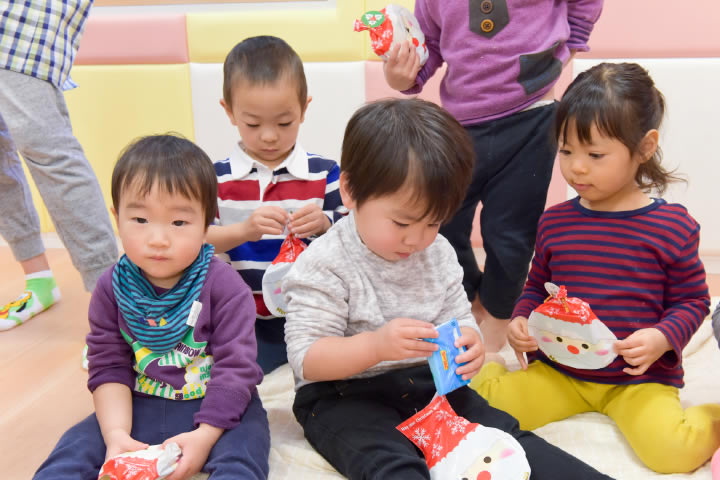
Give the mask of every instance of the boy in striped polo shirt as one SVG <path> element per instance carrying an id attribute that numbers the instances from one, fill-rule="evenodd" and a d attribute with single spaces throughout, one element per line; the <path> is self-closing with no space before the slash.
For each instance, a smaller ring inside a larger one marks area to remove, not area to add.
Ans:
<path id="1" fill-rule="evenodd" d="M 234 147 L 229 157 L 214 164 L 218 180 L 218 210 L 215 224 L 209 228 L 208 240 L 240 274 L 253 291 L 257 309 L 256 335 L 258 347 L 258 362 L 266 374 L 288 361 L 284 336 L 285 317 L 274 317 L 264 303 L 262 295 L 262 276 L 277 255 L 283 240 L 289 232 L 308 241 L 326 231 L 345 212 L 338 190 L 339 168 L 336 162 L 307 152 L 297 142 L 298 130 L 310 101 L 302 62 L 294 50 L 283 40 L 273 36 L 259 36 L 246 39 L 235 46 L 228 55 L 224 64 L 223 97 L 220 102 L 232 124 L 237 127 L 241 139 Z"/>

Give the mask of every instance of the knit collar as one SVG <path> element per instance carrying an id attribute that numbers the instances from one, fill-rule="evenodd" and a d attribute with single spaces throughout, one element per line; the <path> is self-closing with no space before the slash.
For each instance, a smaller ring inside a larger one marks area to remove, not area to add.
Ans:
<path id="1" fill-rule="evenodd" d="M 197 319 L 200 307 L 195 306 L 205 281 L 214 250 L 212 245 L 204 244 L 194 262 L 186 268 L 181 278 L 171 289 L 158 293 L 155 288 L 145 277 L 138 266 L 124 254 L 113 269 L 112 281 L 113 293 L 126 325 L 138 342 L 154 353 L 166 353 L 174 348 Z"/>

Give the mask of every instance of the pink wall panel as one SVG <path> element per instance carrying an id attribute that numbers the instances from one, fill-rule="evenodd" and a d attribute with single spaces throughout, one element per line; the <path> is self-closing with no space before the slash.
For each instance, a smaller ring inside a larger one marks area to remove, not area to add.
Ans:
<path id="1" fill-rule="evenodd" d="M 695 1 L 660 0 L 605 1 L 602 14 L 590 38 L 591 52 L 578 54 L 582 58 L 623 58 L 694 57 L 720 57 L 720 35 L 717 29 L 717 24 L 720 17 L 720 4 L 717 0 Z"/>
<path id="2" fill-rule="evenodd" d="M 99 15 L 90 13 L 81 42 L 75 64 L 160 64 L 187 63 L 189 59 L 187 45 L 185 14 Z"/>
<path id="3" fill-rule="evenodd" d="M 392 97 L 398 98 L 405 96 L 389 87 L 385 81 L 381 61 L 368 61 L 366 64 L 366 97 L 367 101 L 377 100 L 381 98 Z M 435 103 L 440 104 L 439 90 L 440 82 L 445 73 L 444 65 L 430 80 L 425 86 L 419 97 Z"/>

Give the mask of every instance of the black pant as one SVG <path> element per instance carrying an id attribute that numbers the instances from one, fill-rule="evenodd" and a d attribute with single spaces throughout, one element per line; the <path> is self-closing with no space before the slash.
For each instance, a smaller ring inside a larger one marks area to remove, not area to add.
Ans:
<path id="1" fill-rule="evenodd" d="M 448 239 L 453 246 L 464 271 L 464 287 L 471 301 L 479 294 L 482 303 L 489 313 L 498 318 L 509 318 L 525 283 L 534 246 L 538 220 L 544 209 L 555 156 L 550 133 L 556 106 L 552 104 L 513 114 L 508 117 L 465 128 L 473 139 L 476 156 L 472 181 L 462 205 L 454 217 L 440 229 L 440 233 Z M 480 216 L 482 236 L 486 257 L 484 273 L 478 267 L 470 240 L 473 219 L 479 202 L 483 202 Z"/>
<path id="2" fill-rule="evenodd" d="M 294 402 L 293 411 L 311 445 L 341 473 L 351 479 L 396 480 L 430 479 L 427 464 L 420 450 L 395 427 L 429 404 L 436 390 L 428 365 L 393 370 L 367 379 L 313 383 L 299 388 Z M 515 437 L 524 449 L 532 471 L 532 480 L 566 480 L 606 479 L 610 478 L 530 432 L 520 430 L 515 417 L 489 406 L 483 398 L 466 386 L 447 394 L 447 399 L 457 414 L 472 422 L 500 429 Z"/>
<path id="3" fill-rule="evenodd" d="M 287 353 L 287 349 L 284 337 L 285 316 L 269 319 L 256 319 L 255 331 L 257 346 L 257 362 L 266 376 L 277 368 L 288 363 Z"/>

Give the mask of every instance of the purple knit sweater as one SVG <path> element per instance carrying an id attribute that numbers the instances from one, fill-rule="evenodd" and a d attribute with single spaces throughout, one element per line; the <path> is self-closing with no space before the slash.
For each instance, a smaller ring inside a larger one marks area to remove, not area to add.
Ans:
<path id="1" fill-rule="evenodd" d="M 207 276 L 198 301 L 203 305 L 195 326 L 175 348 L 166 354 L 154 354 L 135 341 L 118 307 L 112 287 L 112 267 L 101 276 L 93 293 L 89 309 L 90 331 L 87 337 L 89 368 L 88 388 L 92 391 L 104 383 L 118 383 L 126 385 L 133 391 L 133 395 L 153 396 L 181 401 L 189 399 L 203 398 L 201 406 L 194 416 L 194 424 L 204 423 L 225 429 L 233 428 L 241 420 L 253 393 L 262 379 L 262 373 L 256 362 L 256 342 L 254 333 L 255 305 L 250 289 L 230 266 L 214 257 L 211 261 Z"/>
<path id="2" fill-rule="evenodd" d="M 415 14 L 425 35 L 430 57 L 417 76 L 416 85 L 403 93 L 419 93 L 426 82 L 445 61 L 449 67 L 442 81 L 440 93 L 443 106 L 464 125 L 472 125 L 507 116 L 531 105 L 551 89 L 572 51 L 589 51 L 587 43 L 591 31 L 601 12 L 603 0 L 494 0 L 483 2 L 476 0 L 415 0 Z M 491 32 L 477 32 L 489 24 L 487 19 L 494 20 Z M 502 12 L 506 8 L 508 22 L 503 27 Z M 490 14 L 481 10 L 491 8 Z"/>

